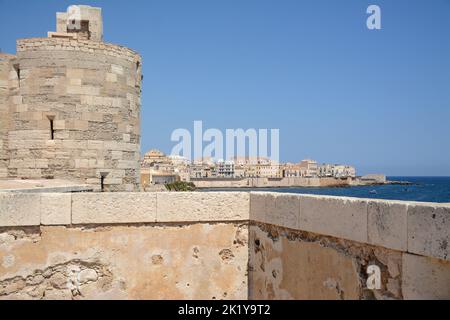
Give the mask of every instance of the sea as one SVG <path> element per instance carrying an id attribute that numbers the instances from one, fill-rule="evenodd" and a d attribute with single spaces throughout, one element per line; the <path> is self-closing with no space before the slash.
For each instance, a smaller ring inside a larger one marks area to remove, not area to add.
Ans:
<path id="1" fill-rule="evenodd" d="M 399 177 L 391 176 L 386 179 L 390 181 L 403 181 L 412 183 L 408 185 L 394 184 L 363 186 L 327 187 L 302 187 L 280 188 L 224 188 L 204 189 L 200 191 L 264 191 L 288 193 L 324 195 L 381 199 L 413 201 L 443 203 L 450 203 L 450 177 Z"/>

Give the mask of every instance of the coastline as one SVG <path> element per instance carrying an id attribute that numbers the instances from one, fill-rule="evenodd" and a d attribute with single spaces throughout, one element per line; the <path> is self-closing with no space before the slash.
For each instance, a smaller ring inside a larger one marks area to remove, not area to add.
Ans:
<path id="1" fill-rule="evenodd" d="M 302 178 L 295 177 L 291 178 L 213 178 L 191 179 L 197 189 L 234 189 L 239 188 L 246 189 L 269 188 L 302 188 L 306 187 L 317 188 L 333 188 L 359 186 L 397 185 L 410 185 L 414 183 L 408 181 L 390 180 L 381 179 L 365 180 L 360 177 L 340 179 L 338 178 Z"/>

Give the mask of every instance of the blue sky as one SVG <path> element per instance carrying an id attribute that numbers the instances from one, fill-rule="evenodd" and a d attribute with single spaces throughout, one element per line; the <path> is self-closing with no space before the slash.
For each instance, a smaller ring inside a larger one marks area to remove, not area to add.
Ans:
<path id="1" fill-rule="evenodd" d="M 0 0 L 0 46 L 3 52 L 15 52 L 15 38 L 43 36 L 55 28 L 55 12 L 65 10 L 69 4 L 87 4 L 103 7 L 105 41 L 125 45 L 140 52 L 143 57 L 144 81 L 142 103 L 142 152 L 155 147 L 168 153 L 176 143 L 170 141 L 171 132 L 178 127 L 192 130 L 194 120 L 202 120 L 205 128 L 280 128 L 280 157 L 282 161 L 295 161 L 308 157 L 324 162 L 355 164 L 359 173 L 383 172 L 389 175 L 450 175 L 450 0 L 394 0 L 388 1 L 338 0 L 231 0 L 87 1 L 80 3 L 58 0 L 46 1 Z M 380 5 L 382 14 L 382 30 L 371 31 L 366 28 L 366 10 L 369 4 Z"/>

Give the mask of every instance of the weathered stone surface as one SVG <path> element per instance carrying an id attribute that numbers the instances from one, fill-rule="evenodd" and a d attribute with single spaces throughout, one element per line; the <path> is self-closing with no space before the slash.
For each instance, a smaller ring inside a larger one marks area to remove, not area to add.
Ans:
<path id="1" fill-rule="evenodd" d="M 267 207 L 266 206 L 266 200 L 270 193 L 266 192 L 250 192 L 250 219 L 254 221 L 263 222 L 265 222 L 266 216 Z"/>
<path id="2" fill-rule="evenodd" d="M 249 193 L 239 192 L 215 192 L 211 193 L 207 192 L 159 192 L 157 195 L 157 222 L 204 221 L 249 220 L 249 212 L 250 198 Z"/>
<path id="3" fill-rule="evenodd" d="M 40 194 L 24 193 L 0 193 L 0 226 L 34 226 L 40 224 Z"/>
<path id="4" fill-rule="evenodd" d="M 71 201 L 72 197 L 71 193 L 41 193 L 41 207 L 40 212 L 42 225 L 69 225 L 71 222 Z"/>
<path id="5" fill-rule="evenodd" d="M 131 223 L 156 222 L 156 193 L 125 193 L 119 192 L 117 193 L 81 193 L 72 195 L 72 224 L 107 223 Z"/>
<path id="6" fill-rule="evenodd" d="M 367 234 L 367 201 L 354 198 L 316 196 L 310 196 L 302 195 L 300 199 L 300 216 L 298 229 L 320 234 L 333 236 L 365 243 L 368 241 Z"/>
<path id="7" fill-rule="evenodd" d="M 234 223 L 218 223 L 214 224 L 196 224 L 165 226 L 112 226 L 92 229 L 86 228 L 55 226 L 43 226 L 33 238 L 28 234 L 0 245 L 0 263 L 6 256 L 15 255 L 15 263 L 6 265 L 0 264 L 0 299 L 209 299 L 247 299 L 247 278 L 248 244 L 242 241 L 248 234 L 247 226 Z"/>
<path id="8" fill-rule="evenodd" d="M 333 248 L 326 248 L 318 242 L 297 241 L 277 234 L 277 228 L 268 233 L 257 226 L 250 226 L 249 241 L 250 260 L 249 265 L 249 299 L 297 299 L 301 300 L 318 299 L 330 299 L 334 300 L 347 299 L 359 299 L 361 289 L 357 265 L 352 257 Z"/>
<path id="9" fill-rule="evenodd" d="M 298 223 L 300 211 L 300 198 L 298 195 L 286 194 L 272 193 L 266 196 L 265 203 L 266 208 L 265 221 L 266 223 L 289 228 L 294 229 L 298 228 Z"/>
<path id="10" fill-rule="evenodd" d="M 407 247 L 407 204 L 398 202 L 386 201 L 368 201 L 368 237 L 369 243 L 401 251 L 406 251 Z"/>
<path id="11" fill-rule="evenodd" d="M 80 283 L 84 283 L 97 281 L 98 277 L 98 276 L 97 272 L 93 269 L 85 269 L 80 272 L 78 276 L 78 280 Z"/>
<path id="12" fill-rule="evenodd" d="M 408 252 L 426 256 L 434 257 L 447 260 L 450 260 L 450 207 L 447 205 L 419 204 L 411 205 L 408 208 Z"/>
<path id="13" fill-rule="evenodd" d="M 7 88 L 0 87 L 0 177 L 26 179 L 57 178 L 92 184 L 96 190 L 100 189 L 100 174 L 95 169 L 100 169 L 104 172 L 114 171 L 120 168 L 124 171 L 124 176 L 104 180 L 104 191 L 139 191 L 139 155 L 140 133 L 139 129 L 141 82 L 141 59 L 138 54 L 124 47 L 94 41 L 79 39 L 34 38 L 18 40 L 14 64 L 2 59 L 0 66 L 0 84 L 8 84 Z M 132 161 L 124 155 L 117 156 L 112 162 L 112 150 L 132 152 Z M 19 73 L 14 69 L 14 65 L 20 65 L 20 87 L 18 77 Z M 129 79 L 133 80 L 134 86 L 128 86 Z M 122 132 L 121 128 L 130 128 L 128 132 Z M 51 120 L 53 124 L 51 133 Z"/>
<path id="14" fill-rule="evenodd" d="M 432 258 L 408 254 L 403 254 L 402 286 L 402 290 L 404 299 L 414 300 L 421 299 L 443 299 L 447 300 L 450 299 L 450 262 Z"/>

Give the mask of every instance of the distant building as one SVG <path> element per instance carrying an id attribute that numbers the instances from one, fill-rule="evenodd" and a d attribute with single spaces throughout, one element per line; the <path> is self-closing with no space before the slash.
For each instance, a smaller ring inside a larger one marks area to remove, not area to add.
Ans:
<path id="1" fill-rule="evenodd" d="M 166 172 L 160 171 L 150 168 L 142 168 L 141 170 L 140 179 L 141 185 L 144 189 L 145 191 L 145 188 L 151 185 L 157 185 L 169 183 L 180 180 L 179 179 L 179 177 L 175 174 L 170 172 Z"/>
<path id="2" fill-rule="evenodd" d="M 350 178 L 348 177 L 354 178 L 356 175 L 356 171 L 354 167 L 346 165 L 336 165 L 334 169 L 334 177 L 337 178 Z"/>
<path id="3" fill-rule="evenodd" d="M 220 177 L 234 177 L 235 172 L 234 169 L 235 165 L 234 161 L 228 160 L 218 160 L 216 164 L 217 176 Z"/>
<path id="4" fill-rule="evenodd" d="M 306 160 L 302 160 L 299 164 L 300 168 L 304 173 L 303 177 L 317 177 L 318 175 L 318 166 L 317 161 L 309 159 L 304 159 Z"/>
<path id="5" fill-rule="evenodd" d="M 356 169 L 352 166 L 347 165 L 329 164 L 323 164 L 319 166 L 319 170 L 318 171 L 319 177 L 324 177 L 345 178 L 352 178 L 356 177 Z"/>
<path id="6" fill-rule="evenodd" d="M 189 168 L 190 170 L 190 177 L 193 178 L 208 178 L 215 177 L 215 167 L 212 165 L 204 163 L 198 162 L 196 162 L 191 164 Z"/>
<path id="7" fill-rule="evenodd" d="M 236 165 L 235 163 L 234 172 L 234 177 L 239 178 L 247 177 L 246 176 L 246 170 L 245 166 L 241 165 Z"/>
<path id="8" fill-rule="evenodd" d="M 305 171 L 299 164 L 285 163 L 287 164 L 283 164 L 280 168 L 282 177 L 303 177 L 305 172 Z"/>
<path id="9" fill-rule="evenodd" d="M 239 168 L 239 176 L 235 172 L 235 176 L 244 177 L 281 177 L 280 166 L 277 162 L 275 162 L 268 158 L 258 157 L 236 157 L 234 161 L 235 161 L 235 166 Z"/>
<path id="10" fill-rule="evenodd" d="M 190 181 L 190 175 L 189 160 L 183 157 L 170 155 L 166 156 L 161 150 L 153 149 L 145 154 L 141 162 L 141 182 L 144 187 L 153 184 L 164 184 L 180 180 L 183 181 Z"/>
<path id="11" fill-rule="evenodd" d="M 167 158 L 165 154 L 159 150 L 155 149 L 152 149 L 144 155 L 141 165 L 142 168 L 150 167 L 154 167 L 155 165 L 164 164 L 169 164 L 171 163 L 169 158 Z"/>
<path id="12" fill-rule="evenodd" d="M 256 173 L 257 177 L 277 178 L 281 176 L 280 167 L 278 164 L 270 163 L 268 164 L 258 164 L 256 167 Z"/>

